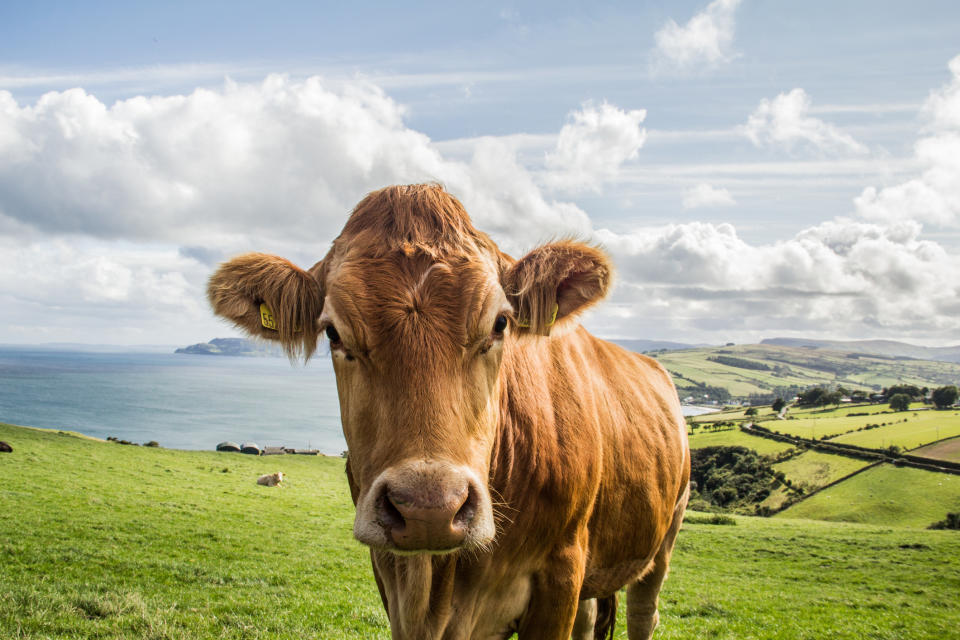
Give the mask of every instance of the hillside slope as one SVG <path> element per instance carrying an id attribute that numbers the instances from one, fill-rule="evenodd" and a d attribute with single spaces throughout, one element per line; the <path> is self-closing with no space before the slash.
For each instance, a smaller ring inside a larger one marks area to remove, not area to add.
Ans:
<path id="1" fill-rule="evenodd" d="M 812 339 L 783 338 L 762 339 L 761 345 L 782 346 L 875 355 L 897 358 L 910 358 L 926 360 L 960 363 L 960 345 L 944 347 L 928 347 L 888 340 L 836 341 Z"/>
<path id="2" fill-rule="evenodd" d="M 655 352 L 649 355 L 657 358 L 671 373 L 682 399 L 689 396 L 693 402 L 709 399 L 723 401 L 730 399 L 746 399 L 752 396 L 770 398 L 775 396 L 788 397 L 800 390 L 819 385 L 841 385 L 849 389 L 876 391 L 894 384 L 912 384 L 922 387 L 935 387 L 960 382 L 960 364 L 910 359 L 899 359 L 863 354 L 761 344 L 717 347 Z"/>

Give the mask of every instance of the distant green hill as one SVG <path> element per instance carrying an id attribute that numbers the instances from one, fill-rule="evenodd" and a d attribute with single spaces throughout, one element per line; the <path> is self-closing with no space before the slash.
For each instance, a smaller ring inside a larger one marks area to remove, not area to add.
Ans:
<path id="1" fill-rule="evenodd" d="M 859 389 L 873 391 L 896 384 L 902 383 L 931 388 L 960 382 L 960 364 L 899 357 L 770 344 L 698 348 L 653 352 L 649 354 L 659 360 L 672 374 L 682 400 L 689 398 L 693 403 L 709 400 L 725 401 L 731 399 L 787 397 L 812 386 L 843 386 L 851 390 Z"/>

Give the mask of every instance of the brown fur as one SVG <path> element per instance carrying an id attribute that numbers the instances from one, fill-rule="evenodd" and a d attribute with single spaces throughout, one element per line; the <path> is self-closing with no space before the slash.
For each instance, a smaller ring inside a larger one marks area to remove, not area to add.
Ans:
<path id="1" fill-rule="evenodd" d="M 495 538 L 447 555 L 399 555 L 387 548 L 371 548 L 375 576 L 396 638 L 436 639 L 503 638 L 515 630 L 523 640 L 569 638 L 579 599 L 600 598 L 596 637 L 612 634 L 613 596 L 621 587 L 634 585 L 639 598 L 630 638 L 647 638 L 656 622 L 656 599 L 688 493 L 689 459 L 683 419 L 672 382 L 658 362 L 597 339 L 574 324 L 574 316 L 606 295 L 613 275 L 610 261 L 599 249 L 569 240 L 545 245 L 516 262 L 473 227 L 461 204 L 435 184 L 384 188 L 361 201 L 325 258 L 307 273 L 279 258 L 250 254 L 226 264 L 211 278 L 210 297 L 216 311 L 257 335 L 262 335 L 254 304 L 268 300 L 282 324 L 278 339 L 308 355 L 326 325 L 335 326 L 342 340 L 332 348 L 344 429 L 350 451 L 347 472 L 359 524 L 370 501 L 370 489 L 387 469 L 401 469 L 411 460 L 441 460 L 470 469 L 486 480 L 497 528 Z M 499 313 L 514 319 L 504 336 L 490 331 Z M 564 329 L 547 338 L 531 339 L 524 334 L 550 335 L 553 306 Z"/>

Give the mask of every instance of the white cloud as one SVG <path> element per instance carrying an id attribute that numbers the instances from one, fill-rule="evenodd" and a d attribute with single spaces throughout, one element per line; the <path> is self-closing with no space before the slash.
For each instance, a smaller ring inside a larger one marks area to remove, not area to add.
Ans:
<path id="1" fill-rule="evenodd" d="M 728 206 L 735 204 L 735 200 L 727 189 L 721 188 L 716 188 L 707 183 L 701 183 L 691 188 L 684 193 L 682 201 L 682 206 L 687 209 L 705 207 Z"/>
<path id="2" fill-rule="evenodd" d="M 646 130 L 641 126 L 646 116 L 646 110 L 623 110 L 607 103 L 597 106 L 587 103 L 580 110 L 572 112 L 568 123 L 563 126 L 557 139 L 556 148 L 545 156 L 545 165 L 548 171 L 544 178 L 546 185 L 561 191 L 599 190 L 602 183 L 616 177 L 623 163 L 636 157 L 646 138 Z"/>
<path id="3" fill-rule="evenodd" d="M 77 238 L 31 239 L 0 238 L 0 250 L 6 258 L 0 262 L 0 299 L 10 312 L 3 334 L 4 341 L 42 342 L 51 340 L 89 342 L 92 335 L 100 336 L 97 341 L 105 343 L 178 343 L 186 335 L 205 335 L 220 329 L 207 308 L 204 291 L 210 267 L 183 255 L 174 248 Z"/>
<path id="4" fill-rule="evenodd" d="M 602 229 L 597 235 L 614 256 L 621 282 L 611 300 L 619 313 L 593 322 L 593 327 L 610 335 L 661 335 L 712 336 L 723 330 L 733 339 L 776 331 L 803 331 L 854 338 L 880 333 L 902 337 L 932 338 L 960 328 L 960 316 L 955 315 L 959 288 L 953 275 L 960 266 L 960 260 L 935 243 L 919 239 L 919 224 L 877 225 L 837 219 L 805 230 L 789 240 L 767 245 L 752 245 L 739 238 L 732 225 L 696 223 L 641 230 L 621 236 Z"/>
<path id="5" fill-rule="evenodd" d="M 879 189 L 873 186 L 867 188 L 854 200 L 858 213 L 869 219 L 884 221 L 911 219 L 947 227 L 960 226 L 960 55 L 948 63 L 953 76 L 950 82 L 930 95 L 922 110 L 928 121 L 924 130 L 927 135 L 915 143 L 914 156 L 923 169 L 922 174 L 902 183 Z"/>
<path id="6" fill-rule="evenodd" d="M 364 193 L 387 184 L 440 180 L 462 197 L 481 223 L 518 241 L 534 242 L 545 226 L 569 233 L 583 232 L 587 217 L 573 204 L 548 201 L 517 162 L 516 151 L 507 144 L 482 143 L 467 162 L 445 160 L 427 136 L 404 125 L 402 107 L 373 85 L 359 80 L 333 88 L 317 76 L 300 82 L 276 74 L 257 84 L 228 83 L 218 91 L 199 89 L 188 95 L 128 98 L 109 107 L 81 89 L 47 93 L 33 105 L 19 106 L 8 92 L 0 92 L 0 223 L 27 225 L 48 234 L 73 233 L 189 245 L 238 246 L 246 236 L 265 240 L 297 237 L 322 245 L 338 232 L 348 211 Z M 561 133 L 560 158 L 570 163 L 561 170 L 583 170 L 591 184 L 614 171 L 622 156 L 634 153 L 643 131 L 621 139 L 617 125 L 642 119 L 642 112 L 622 112 L 606 105 L 575 114 L 572 133 Z M 538 235 L 518 235 L 514 222 L 524 218 Z M 589 149 L 605 152 L 590 159 Z"/>
<path id="7" fill-rule="evenodd" d="M 709 68 L 731 61 L 735 55 L 732 49 L 734 33 L 734 14 L 741 0 L 715 0 L 702 11 L 694 15 L 685 25 L 681 26 L 671 19 L 655 34 L 656 47 L 654 51 L 654 70 L 661 70 L 665 68 L 684 70 L 700 68 Z"/>
<path id="8" fill-rule="evenodd" d="M 772 100 L 763 99 L 741 130 L 757 147 L 768 147 L 783 148 L 790 151 L 800 148 L 830 155 L 863 154 L 868 152 L 868 148 L 834 125 L 809 115 L 811 108 L 811 101 L 804 89 L 796 88 L 787 93 L 782 93 Z"/>

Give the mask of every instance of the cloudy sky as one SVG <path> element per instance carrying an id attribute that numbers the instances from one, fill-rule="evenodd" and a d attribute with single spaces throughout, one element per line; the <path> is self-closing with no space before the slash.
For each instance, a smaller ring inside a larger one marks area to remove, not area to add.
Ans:
<path id="1" fill-rule="evenodd" d="M 708 2 L 567 3 L 369 3 L 358 9 L 342 3 L 167 2 L 149 6 L 123 2 L 7 2 L 0 5 L 0 302 L 6 310 L 0 343 L 186 344 L 233 333 L 211 315 L 203 296 L 206 278 L 220 260 L 251 249 L 279 253 L 307 267 L 323 255 L 353 205 L 369 191 L 391 183 L 439 181 L 462 200 L 476 223 L 515 256 L 554 236 L 576 235 L 606 246 L 618 266 L 618 285 L 608 302 L 584 320 L 600 336 L 712 343 L 757 341 L 765 337 L 890 338 L 931 345 L 960 342 L 960 3 L 938 2 L 716 0 Z"/>

